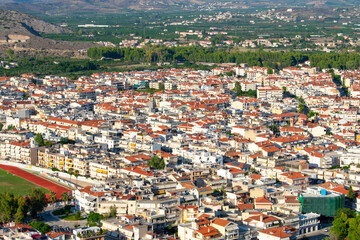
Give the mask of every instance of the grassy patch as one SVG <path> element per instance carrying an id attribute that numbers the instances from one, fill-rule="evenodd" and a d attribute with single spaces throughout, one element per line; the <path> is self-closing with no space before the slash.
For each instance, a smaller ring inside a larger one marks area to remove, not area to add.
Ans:
<path id="1" fill-rule="evenodd" d="M 63 208 L 59 209 L 53 211 L 53 215 L 59 216 L 60 215 L 68 215 L 70 214 L 70 210 L 72 207 L 71 205 L 67 205 Z"/>
<path id="2" fill-rule="evenodd" d="M 15 195 L 23 195 L 21 196 L 29 195 L 32 189 L 35 188 L 40 188 L 46 193 L 50 193 L 50 191 L 46 189 L 41 187 L 13 174 L 6 171 L 2 169 L 0 169 L 0 192 L 7 192 L 12 193 Z"/>
<path id="3" fill-rule="evenodd" d="M 160 91 L 162 90 L 151 88 L 146 88 L 148 89 L 140 90 L 135 90 L 139 92 L 144 92 L 148 93 L 153 94 L 156 92 Z"/>
<path id="4" fill-rule="evenodd" d="M 62 218 L 64 220 L 72 221 L 76 221 L 86 219 L 84 217 L 80 217 L 80 219 L 76 219 L 76 214 L 72 214 L 74 215 L 70 215 Z"/>

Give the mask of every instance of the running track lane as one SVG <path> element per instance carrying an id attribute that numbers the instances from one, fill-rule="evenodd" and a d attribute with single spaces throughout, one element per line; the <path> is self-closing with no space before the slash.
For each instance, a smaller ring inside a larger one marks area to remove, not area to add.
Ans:
<path id="1" fill-rule="evenodd" d="M 71 193 L 71 189 L 61 186 L 42 178 L 23 170 L 17 167 L 5 165 L 0 164 L 0 168 L 20 177 L 28 181 L 47 189 L 56 193 L 58 199 L 61 199 L 61 195 L 64 191 L 65 192 Z"/>

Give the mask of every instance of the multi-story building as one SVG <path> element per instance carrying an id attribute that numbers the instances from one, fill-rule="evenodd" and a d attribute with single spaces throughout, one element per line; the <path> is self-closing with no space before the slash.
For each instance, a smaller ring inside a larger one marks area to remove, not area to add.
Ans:
<path id="1" fill-rule="evenodd" d="M 7 159 L 21 162 L 23 163 L 36 165 L 38 160 L 37 152 L 39 148 L 38 148 L 33 140 L 29 141 L 5 142 L 1 144 L 0 143 L 0 148 L 1 150 L 0 155 L 2 159 Z"/>
<path id="2" fill-rule="evenodd" d="M 268 86 L 266 87 L 259 87 L 257 90 L 257 98 L 260 99 L 278 99 L 282 99 L 283 95 L 283 90 L 277 87 L 272 86 Z"/>
<path id="3" fill-rule="evenodd" d="M 196 240 L 221 239 L 232 240 L 239 239 L 240 235 L 239 234 L 239 226 L 235 223 L 222 218 L 216 218 L 210 221 L 209 215 L 203 214 L 197 220 L 190 223 L 180 224 L 178 227 L 179 236 L 180 240 Z"/>
<path id="4" fill-rule="evenodd" d="M 291 185 L 298 186 L 304 189 L 309 186 L 310 175 L 304 174 L 300 172 L 297 172 L 292 171 L 284 173 L 278 175 L 279 180 L 287 183 Z"/>
<path id="5" fill-rule="evenodd" d="M 330 192 L 325 189 L 318 187 L 309 187 L 306 192 L 302 193 L 299 198 L 302 205 L 301 209 L 303 213 L 315 213 L 320 214 L 324 216 L 335 216 L 337 210 L 344 207 L 345 200 L 345 196 L 342 194 L 334 192 Z"/>

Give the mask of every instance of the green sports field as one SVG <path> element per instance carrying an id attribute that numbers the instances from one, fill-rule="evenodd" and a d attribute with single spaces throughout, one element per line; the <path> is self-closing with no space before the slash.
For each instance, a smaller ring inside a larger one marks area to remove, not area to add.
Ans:
<path id="1" fill-rule="evenodd" d="M 15 195 L 28 195 L 31 191 L 31 189 L 36 188 L 41 188 L 44 192 L 48 193 L 51 192 L 46 189 L 32 183 L 26 180 L 12 174 L 2 169 L 0 169 L 0 193 L 9 192 L 14 194 Z"/>

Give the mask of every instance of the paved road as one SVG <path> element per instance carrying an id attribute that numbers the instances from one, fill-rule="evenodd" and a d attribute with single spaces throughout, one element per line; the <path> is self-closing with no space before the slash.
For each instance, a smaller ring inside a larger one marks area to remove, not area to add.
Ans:
<path id="1" fill-rule="evenodd" d="M 297 239 L 303 239 L 301 238 L 306 237 L 310 240 L 323 240 L 325 238 L 330 236 L 330 230 L 327 226 L 327 228 L 320 229 L 319 231 L 309 233 L 300 235 L 297 236 Z M 326 233 L 325 229 L 329 229 Z"/>
<path id="2" fill-rule="evenodd" d="M 51 226 L 55 225 L 59 226 L 66 227 L 74 228 L 74 225 L 86 226 L 86 218 L 85 220 L 73 221 L 67 221 L 60 219 L 50 213 L 53 211 L 61 208 L 64 206 L 55 207 L 51 206 L 45 209 L 43 213 L 40 214 L 41 217 L 43 217 L 43 222 L 46 223 Z"/>

